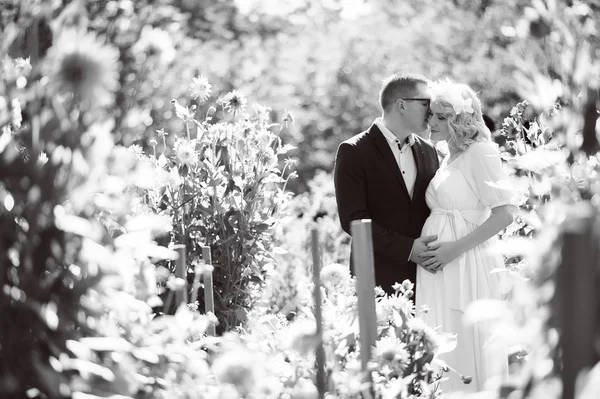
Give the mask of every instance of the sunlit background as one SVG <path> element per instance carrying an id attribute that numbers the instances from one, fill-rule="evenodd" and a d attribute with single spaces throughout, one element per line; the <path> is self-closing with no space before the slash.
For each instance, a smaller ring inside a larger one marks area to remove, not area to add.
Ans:
<path id="1" fill-rule="evenodd" d="M 359 382 L 368 375 L 375 398 L 442 398 L 432 366 L 452 344 L 442 332 L 424 324 L 413 308 L 411 283 L 398 282 L 396 296 L 377 295 L 376 315 L 377 331 L 370 373 L 362 373 L 355 283 L 348 270 L 351 239 L 339 226 L 332 174 L 338 144 L 365 129 L 379 116 L 378 93 L 383 78 L 403 71 L 465 83 L 477 90 L 508 174 L 522 193 L 516 221 L 501 233 L 508 301 L 474 306 L 470 319 L 492 321 L 510 351 L 511 379 L 471 398 L 600 398 L 598 327 L 600 163 L 598 132 L 600 49 L 600 1 L 532 0 L 53 0 L 0 0 L 0 398 L 195 398 L 324 398 L 367 398 L 369 388 Z M 322 293 L 323 331 L 317 331 L 315 293 Z M 315 290 L 315 277 L 321 278 L 322 288 Z"/>

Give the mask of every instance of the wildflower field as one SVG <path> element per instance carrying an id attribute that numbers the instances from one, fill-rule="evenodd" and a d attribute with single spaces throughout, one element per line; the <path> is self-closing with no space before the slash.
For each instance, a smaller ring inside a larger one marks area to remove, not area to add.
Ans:
<path id="1" fill-rule="evenodd" d="M 600 78 L 599 2 L 554 0 L 465 1 L 293 0 L 0 0 L 0 398 L 207 398 L 338 399 L 355 398 L 600 398 L 600 295 L 596 290 L 600 279 L 600 155 L 598 114 Z M 459 373 L 467 386 L 471 378 L 439 358 L 455 348 L 452 335 L 423 323 L 423 309 L 414 309 L 412 282 L 396 282 L 393 296 L 375 288 L 374 346 L 363 348 L 356 278 L 349 273 L 350 238 L 339 226 L 332 175 L 336 145 L 369 126 L 378 115 L 377 95 L 382 77 L 401 71 L 418 72 L 435 79 L 447 76 L 475 87 L 494 126 L 493 137 L 499 145 L 506 170 L 521 193 L 517 218 L 502 234 L 497 250 L 504 255 L 503 279 L 508 297 L 504 302 L 483 301 L 472 304 L 465 315 L 466 322 L 489 321 L 510 350 L 511 378 L 476 394 L 444 393 L 439 384 L 448 373 Z"/>

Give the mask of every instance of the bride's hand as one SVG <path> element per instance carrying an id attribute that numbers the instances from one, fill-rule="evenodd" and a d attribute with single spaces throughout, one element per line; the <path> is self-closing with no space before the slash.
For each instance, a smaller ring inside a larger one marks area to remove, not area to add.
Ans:
<path id="1" fill-rule="evenodd" d="M 459 246 L 456 242 L 439 242 L 441 243 L 430 244 L 428 247 L 429 251 L 422 252 L 419 256 L 423 259 L 420 263 L 422 266 L 431 271 L 436 272 L 442 270 L 445 265 L 449 263 L 460 255 L 462 252 Z"/>

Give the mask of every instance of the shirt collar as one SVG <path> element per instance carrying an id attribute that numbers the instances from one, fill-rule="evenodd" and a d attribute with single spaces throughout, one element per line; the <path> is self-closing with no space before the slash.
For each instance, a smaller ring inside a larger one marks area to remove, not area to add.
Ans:
<path id="1" fill-rule="evenodd" d="M 406 139 L 404 143 L 400 142 L 400 141 L 382 122 L 381 118 L 377 118 L 374 123 L 380 130 L 386 139 L 390 144 L 400 143 L 403 145 L 407 144 L 412 147 L 415 142 L 415 138 L 413 134 L 409 134 Z"/>

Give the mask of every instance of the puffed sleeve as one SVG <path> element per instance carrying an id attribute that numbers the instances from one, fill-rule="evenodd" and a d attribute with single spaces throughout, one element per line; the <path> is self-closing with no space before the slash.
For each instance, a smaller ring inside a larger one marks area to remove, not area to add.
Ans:
<path id="1" fill-rule="evenodd" d="M 481 202 L 481 203 L 490 208 L 494 208 L 499 206 L 514 204 L 515 192 L 514 188 L 508 176 L 504 170 L 497 145 L 492 142 L 476 142 L 470 146 L 465 154 L 465 162 L 463 165 L 463 172 L 466 178 Z"/>

